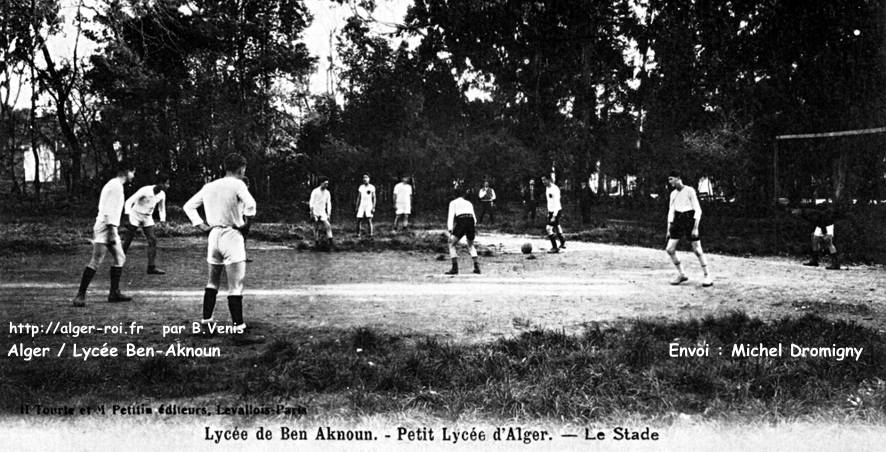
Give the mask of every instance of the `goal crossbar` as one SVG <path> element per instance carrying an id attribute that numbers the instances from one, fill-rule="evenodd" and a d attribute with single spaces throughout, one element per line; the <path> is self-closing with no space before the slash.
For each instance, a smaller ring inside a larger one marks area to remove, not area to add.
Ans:
<path id="1" fill-rule="evenodd" d="M 796 134 L 779 135 L 774 138 L 777 140 L 805 139 L 816 138 L 823 138 L 836 137 L 860 135 L 882 133 L 886 133 L 886 127 L 879 127 L 875 128 L 861 129 L 830 132 L 818 133 Z"/>

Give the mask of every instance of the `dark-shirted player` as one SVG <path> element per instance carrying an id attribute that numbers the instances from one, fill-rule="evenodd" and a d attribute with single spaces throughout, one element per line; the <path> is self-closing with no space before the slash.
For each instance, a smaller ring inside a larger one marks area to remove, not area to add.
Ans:
<path id="1" fill-rule="evenodd" d="M 473 273 L 480 274 L 479 259 L 474 243 L 476 235 L 476 217 L 473 206 L 469 200 L 471 193 L 469 189 L 464 189 L 457 198 L 450 202 L 448 211 L 447 222 L 447 229 L 450 235 L 449 246 L 449 251 L 452 264 L 451 269 L 444 273 L 448 275 L 454 275 L 458 274 L 458 260 L 457 256 L 456 245 L 462 237 L 466 238 L 468 246 L 468 250 L 473 262 Z"/>
<path id="2" fill-rule="evenodd" d="M 230 154 L 225 160 L 226 176 L 207 184 L 182 207 L 193 225 L 205 232 L 209 232 L 207 258 L 209 274 L 208 282 L 205 288 L 201 324 L 214 324 L 213 313 L 223 270 L 227 276 L 228 288 L 228 304 L 231 317 L 238 340 L 258 340 L 262 338 L 242 336 L 246 329 L 243 314 L 243 281 L 246 269 L 246 255 L 243 237 L 256 213 L 256 203 L 242 179 L 246 169 L 246 160 L 238 154 Z M 204 208 L 206 219 L 202 219 L 197 210 L 202 204 Z"/>
<path id="3" fill-rule="evenodd" d="M 546 232 L 552 246 L 548 253 L 559 253 L 560 249 L 565 249 L 565 239 L 562 233 L 562 228 L 560 224 L 560 219 L 562 211 L 561 196 L 559 187 L 554 183 L 551 177 L 543 176 L 542 181 L 545 186 L 545 192 L 548 214 Z M 560 242 L 558 247 L 557 240 Z"/>
<path id="4" fill-rule="evenodd" d="M 120 293 L 119 287 L 125 256 L 118 230 L 125 202 L 124 185 L 134 178 L 135 170 L 133 165 L 121 162 L 118 166 L 116 176 L 105 184 L 100 195 L 96 220 L 93 231 L 93 246 L 91 258 L 83 272 L 78 292 L 72 302 L 74 307 L 82 307 L 86 305 L 85 299 L 87 290 L 98 266 L 102 263 L 106 254 L 110 253 L 112 260 L 112 264 L 110 268 L 110 289 L 107 302 L 127 302 L 133 299 Z"/>
<path id="5" fill-rule="evenodd" d="M 680 173 L 673 172 L 668 175 L 668 182 L 674 189 L 670 194 L 668 217 L 666 250 L 679 273 L 671 283 L 673 285 L 678 285 L 688 280 L 683 270 L 682 265 L 677 256 L 676 249 L 681 239 L 688 239 L 691 243 L 692 248 L 699 261 L 704 274 L 703 287 L 708 287 L 713 285 L 708 269 L 700 240 L 699 227 L 702 214 L 701 207 L 695 189 L 683 184 Z"/>
<path id="6" fill-rule="evenodd" d="M 835 214 L 833 210 L 822 208 L 795 208 L 791 210 L 792 214 L 804 220 L 813 227 L 811 242 L 812 252 L 811 259 L 802 265 L 811 266 L 818 266 L 820 262 L 820 256 L 823 244 L 826 249 L 830 257 L 830 264 L 825 268 L 838 271 L 841 267 L 837 250 L 834 244 L 835 220 Z"/>

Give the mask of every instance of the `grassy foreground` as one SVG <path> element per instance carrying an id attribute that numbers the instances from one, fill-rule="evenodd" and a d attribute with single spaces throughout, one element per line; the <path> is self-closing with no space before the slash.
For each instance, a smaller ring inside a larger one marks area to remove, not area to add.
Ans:
<path id="1" fill-rule="evenodd" d="M 368 329 L 345 331 L 292 331 L 286 337 L 253 349 L 232 347 L 219 359 L 155 358 L 80 361 L 75 359 L 24 361 L 7 359 L 0 371 L 0 412 L 13 413 L 20 403 L 88 403 L 126 400 L 128 404 L 151 400 L 202 400 L 215 397 L 230 401 L 303 403 L 311 414 L 321 414 L 311 401 L 334 397 L 336 411 L 351 417 L 418 410 L 454 420 L 464 416 L 529 420 L 544 419 L 578 422 L 638 416 L 664 420 L 681 413 L 716 419 L 784 420 L 819 415 L 883 422 L 886 409 L 886 340 L 883 334 L 855 324 L 809 316 L 766 323 L 736 312 L 722 317 L 677 322 L 641 321 L 604 328 L 589 326 L 584 334 L 573 336 L 551 331 L 531 331 L 516 337 L 480 344 L 455 344 L 419 336 L 395 336 Z M 865 347 L 861 359 L 731 358 L 727 354 L 705 358 L 670 358 L 668 352 L 669 343 L 688 345 L 706 342 L 713 348 L 739 343 L 795 343 L 811 346 L 844 346 Z"/>

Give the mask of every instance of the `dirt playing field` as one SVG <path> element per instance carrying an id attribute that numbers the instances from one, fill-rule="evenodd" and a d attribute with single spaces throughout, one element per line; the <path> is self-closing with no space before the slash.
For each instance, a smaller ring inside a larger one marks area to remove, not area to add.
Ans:
<path id="1" fill-rule="evenodd" d="M 795 259 L 708 256 L 715 283 L 713 287 L 701 288 L 701 270 L 693 253 L 681 251 L 680 255 L 690 280 L 680 286 L 668 285 L 675 271 L 662 250 L 570 241 L 562 254 L 547 254 L 544 240 L 504 235 L 485 236 L 477 240 L 497 251 L 493 257 L 482 257 L 482 275 L 470 274 L 470 260 L 463 251 L 460 256 L 462 275 L 453 278 L 442 274 L 449 266 L 448 257 L 422 252 L 391 251 L 376 253 L 298 251 L 279 244 L 250 242 L 249 254 L 256 261 L 248 265 L 245 296 L 247 321 L 268 336 L 286 335 L 289 327 L 349 328 L 367 326 L 393 333 L 421 333 L 458 341 L 483 341 L 533 328 L 578 331 L 591 322 L 609 322 L 639 318 L 689 318 L 740 310 L 765 319 L 806 313 L 851 320 L 882 330 L 886 325 L 886 284 L 881 267 L 852 267 L 839 271 L 802 267 Z M 133 244 L 122 282 L 123 291 L 135 297 L 135 302 L 121 305 L 106 304 L 107 264 L 98 273 L 90 290 L 89 307 L 75 310 L 69 304 L 89 252 L 88 245 L 69 253 L 36 255 L 17 254 L 0 258 L 0 315 L 12 321 L 58 321 L 114 323 L 133 320 L 156 325 L 192 321 L 199 317 L 205 274 L 205 243 L 198 239 L 169 239 L 161 241 L 158 262 L 168 273 L 164 276 L 146 276 L 144 242 Z M 525 241 L 533 244 L 535 259 L 529 259 L 518 250 Z M 227 313 L 222 300 L 216 317 L 226 321 Z"/>
<path id="2" fill-rule="evenodd" d="M 880 268 L 857 267 L 839 271 L 803 267 L 791 259 L 708 256 L 715 280 L 714 288 L 701 288 L 698 262 L 690 252 L 680 254 L 691 280 L 676 288 L 667 284 L 675 272 L 661 250 L 572 242 L 562 255 L 545 254 L 544 242 L 511 236 L 487 236 L 479 241 L 495 247 L 501 253 L 482 260 L 483 275 L 471 275 L 469 258 L 462 253 L 462 276 L 450 277 L 441 274 L 449 267 L 448 258 L 439 262 L 436 255 L 418 252 L 345 253 L 300 252 L 277 244 L 250 243 L 250 255 L 256 261 L 249 265 L 246 284 L 247 318 L 285 333 L 285 326 L 348 328 L 367 325 L 389 331 L 440 335 L 458 340 L 476 341 L 511 334 L 530 327 L 577 330 L 587 323 L 636 318 L 701 316 L 738 309 L 765 318 L 806 311 L 882 326 L 886 309 L 886 288 Z M 82 263 L 88 256 L 88 248 L 72 254 L 8 257 L 2 260 L 1 307 L 6 318 L 25 320 L 37 316 L 75 321 L 106 317 L 106 321 L 137 319 L 185 321 L 198 317 L 205 275 L 204 245 L 201 240 L 180 239 L 163 241 L 159 257 L 167 276 L 144 275 L 144 247 L 134 245 L 124 276 L 123 290 L 136 298 L 133 304 L 109 305 L 103 301 L 107 283 L 106 272 L 101 270 L 90 290 L 92 301 L 86 310 L 72 309 L 67 302 L 75 291 Z M 527 240 L 534 244 L 536 260 L 527 260 L 518 247 Z"/>

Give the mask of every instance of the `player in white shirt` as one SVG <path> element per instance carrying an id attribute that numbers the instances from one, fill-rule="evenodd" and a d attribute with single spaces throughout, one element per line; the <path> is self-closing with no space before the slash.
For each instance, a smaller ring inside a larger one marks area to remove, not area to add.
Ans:
<path id="1" fill-rule="evenodd" d="M 458 260 L 457 256 L 456 245 L 462 237 L 466 238 L 469 252 L 473 262 L 473 273 L 480 274 L 478 254 L 474 245 L 474 240 L 476 236 L 476 217 L 472 203 L 469 200 L 471 193 L 469 189 L 465 189 L 457 198 L 450 202 L 447 217 L 447 229 L 450 235 L 449 246 L 449 251 L 452 264 L 451 269 L 444 273 L 448 275 L 454 275 L 458 274 Z"/>
<path id="2" fill-rule="evenodd" d="M 477 223 L 481 223 L 488 213 L 490 219 L 490 224 L 493 224 L 495 219 L 494 213 L 496 194 L 488 181 L 485 181 L 482 188 L 478 191 L 478 196 L 480 204 L 480 212 Z"/>
<path id="3" fill-rule="evenodd" d="M 246 160 L 238 154 L 230 154 L 225 160 L 226 176 L 204 185 L 199 192 L 186 202 L 183 208 L 193 225 L 205 232 L 209 232 L 207 256 L 209 278 L 204 293 L 202 316 L 202 324 L 214 323 L 213 314 L 222 273 L 224 271 L 227 277 L 228 289 L 228 305 L 232 322 L 239 336 L 247 329 L 243 317 L 243 280 L 246 270 L 244 237 L 256 212 L 256 203 L 242 179 L 246 169 Z M 205 222 L 200 216 L 197 209 L 204 206 Z M 246 336 L 240 336 L 238 340 L 245 340 Z"/>
<path id="4" fill-rule="evenodd" d="M 123 249 L 126 254 L 138 229 L 141 228 L 148 244 L 148 260 L 147 273 L 156 275 L 166 274 L 163 270 L 156 268 L 155 264 L 157 249 L 157 240 L 154 230 L 155 223 L 153 219 L 153 214 L 156 207 L 161 224 L 166 221 L 166 196 L 165 192 L 169 187 L 169 176 L 161 172 L 156 179 L 156 184 L 142 187 L 126 200 L 124 211 L 129 221 L 124 223 L 126 227 L 123 236 Z"/>
<path id="5" fill-rule="evenodd" d="M 118 231 L 125 200 L 124 185 L 134 179 L 135 171 L 133 164 L 119 163 L 116 177 L 106 183 L 101 192 L 98 207 L 98 212 L 93 231 L 93 246 L 91 258 L 83 272 L 78 292 L 72 301 L 73 306 L 82 307 L 86 305 L 86 294 L 88 287 L 96 272 L 97 267 L 101 264 L 109 251 L 113 262 L 110 268 L 110 289 L 107 302 L 124 302 L 131 301 L 131 297 L 121 294 L 119 286 L 123 266 L 125 262 L 125 257 Z"/>
<path id="6" fill-rule="evenodd" d="M 393 198 L 395 209 L 394 231 L 398 229 L 398 224 L 402 224 L 403 229 L 408 228 L 409 216 L 411 213 L 413 192 L 413 188 L 410 184 L 410 178 L 403 176 L 400 183 L 395 185 L 393 192 Z"/>
<path id="7" fill-rule="evenodd" d="M 562 228 L 560 225 L 560 220 L 562 211 L 561 196 L 559 187 L 555 184 L 550 176 L 543 176 L 542 181 L 545 186 L 545 192 L 548 214 L 546 232 L 552 246 L 548 253 L 558 253 L 560 249 L 565 248 L 565 239 L 562 233 Z M 560 242 L 558 247 L 557 240 L 558 238 Z"/>
<path id="8" fill-rule="evenodd" d="M 356 234 L 358 238 L 361 236 L 361 224 L 366 221 L 368 228 L 368 237 L 373 238 L 373 227 L 372 220 L 376 205 L 376 189 L 374 185 L 370 184 L 370 176 L 367 174 L 363 174 L 363 184 L 358 187 L 358 192 L 356 200 L 356 219 Z"/>
<path id="9" fill-rule="evenodd" d="M 667 230 L 667 241 L 666 250 L 679 273 L 671 283 L 673 285 L 678 285 L 689 279 L 684 273 L 682 265 L 677 256 L 676 249 L 680 239 L 684 238 L 690 240 L 693 251 L 697 257 L 703 270 L 704 277 L 702 287 L 708 287 L 713 285 L 702 249 L 700 241 L 699 227 L 702 212 L 696 191 L 691 187 L 684 185 L 678 172 L 671 172 L 668 177 L 668 184 L 675 189 L 670 193 Z"/>
<path id="10" fill-rule="evenodd" d="M 326 177 L 319 178 L 319 185 L 312 191 L 309 204 L 312 218 L 314 223 L 314 238 L 317 249 L 323 249 L 328 251 L 331 247 L 333 238 L 332 229 L 330 222 L 331 216 L 331 194 L 328 188 L 329 182 Z M 320 237 L 321 229 L 325 229 L 325 243 L 321 243 Z"/>

